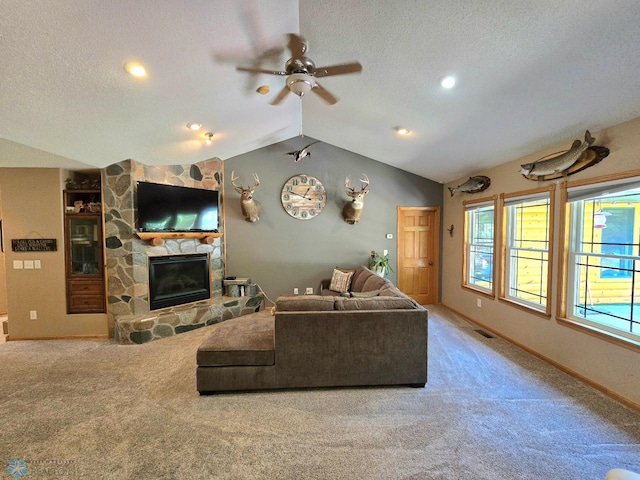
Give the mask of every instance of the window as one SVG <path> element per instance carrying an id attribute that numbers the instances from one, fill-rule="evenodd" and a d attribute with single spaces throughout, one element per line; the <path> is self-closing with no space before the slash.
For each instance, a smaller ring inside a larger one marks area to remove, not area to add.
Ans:
<path id="1" fill-rule="evenodd" d="M 463 285 L 470 287 L 491 295 L 494 295 L 494 262 L 495 240 L 494 230 L 495 220 L 495 199 L 489 200 L 484 199 L 471 202 L 465 202 L 465 217 L 464 221 L 465 229 L 464 265 L 465 269 Z"/>
<path id="2" fill-rule="evenodd" d="M 623 179 L 567 188 L 569 213 L 569 249 L 567 257 L 566 314 L 568 318 L 601 330 L 637 340 L 640 338 L 640 177 Z"/>
<path id="3" fill-rule="evenodd" d="M 549 315 L 548 293 L 550 289 L 551 227 L 553 223 L 553 185 L 551 187 L 513 195 L 503 195 L 504 229 L 503 236 L 504 240 L 503 261 L 504 266 L 501 298 Z"/>

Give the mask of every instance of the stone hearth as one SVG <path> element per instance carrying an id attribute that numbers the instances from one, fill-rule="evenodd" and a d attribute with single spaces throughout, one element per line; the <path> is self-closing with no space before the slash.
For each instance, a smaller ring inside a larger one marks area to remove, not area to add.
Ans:
<path id="1" fill-rule="evenodd" d="M 143 315 L 123 315 L 115 318 L 115 338 L 122 344 L 140 344 L 182 333 L 240 316 L 257 312 L 262 308 L 263 300 L 262 296 L 247 296 L 243 297 L 225 297 L 159 310 Z"/>

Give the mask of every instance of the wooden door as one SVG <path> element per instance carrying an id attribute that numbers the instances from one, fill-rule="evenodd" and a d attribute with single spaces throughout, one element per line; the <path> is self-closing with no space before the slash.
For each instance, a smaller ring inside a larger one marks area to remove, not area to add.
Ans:
<path id="1" fill-rule="evenodd" d="M 421 304 L 433 304 L 438 303 L 439 265 L 440 211 L 440 207 L 398 207 L 398 270 L 397 274 L 398 288 Z"/>

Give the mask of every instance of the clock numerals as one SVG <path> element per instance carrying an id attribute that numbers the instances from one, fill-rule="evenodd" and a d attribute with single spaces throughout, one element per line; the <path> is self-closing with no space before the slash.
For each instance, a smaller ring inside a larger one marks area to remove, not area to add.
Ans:
<path id="1" fill-rule="evenodd" d="M 305 184 L 308 183 L 308 177 L 304 176 L 301 176 L 300 178 L 300 182 Z"/>
<path id="2" fill-rule="evenodd" d="M 287 202 L 290 200 L 290 195 L 288 194 L 283 194 L 282 197 L 283 200 Z"/>
<path id="3" fill-rule="evenodd" d="M 312 179 L 309 180 L 309 185 L 314 186 L 316 186 L 316 180 L 312 178 Z"/>

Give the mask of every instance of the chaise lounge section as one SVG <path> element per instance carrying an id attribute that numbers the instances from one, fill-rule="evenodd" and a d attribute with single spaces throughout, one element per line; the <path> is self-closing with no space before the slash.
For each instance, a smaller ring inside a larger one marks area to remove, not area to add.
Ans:
<path id="1" fill-rule="evenodd" d="M 379 277 L 365 267 L 359 267 L 350 273 L 352 278 L 347 287 L 338 291 L 329 289 L 333 282 L 326 284 L 322 295 L 308 295 L 292 297 L 279 297 L 276 302 L 275 316 L 262 312 L 226 321 L 214 326 L 211 335 L 203 341 L 197 352 L 197 389 L 202 394 L 229 391 L 272 389 L 388 385 L 409 385 L 422 388 L 427 380 L 427 356 L 428 312 L 386 280 Z"/>

